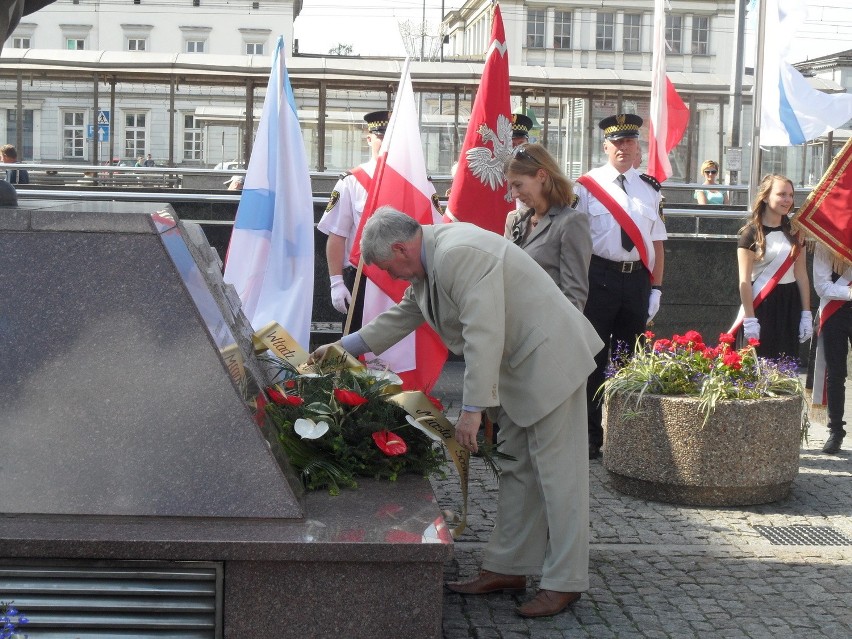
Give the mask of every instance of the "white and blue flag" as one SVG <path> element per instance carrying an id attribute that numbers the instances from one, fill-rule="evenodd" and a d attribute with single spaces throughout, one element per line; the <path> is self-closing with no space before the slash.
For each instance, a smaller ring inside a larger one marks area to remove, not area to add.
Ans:
<path id="1" fill-rule="evenodd" d="M 273 321 L 285 328 L 304 348 L 308 349 L 313 295 L 314 267 L 314 222 L 311 184 L 295 102 L 283 55 L 283 37 L 279 37 L 275 49 L 267 91 L 227 254 L 224 278 L 226 282 L 233 284 L 242 302 L 243 310 L 255 330 Z"/>
<path id="2" fill-rule="evenodd" d="M 833 130 L 844 126 L 852 117 L 852 93 L 827 94 L 813 88 L 805 78 L 786 59 L 791 43 L 804 24 L 807 6 L 805 0 L 762 0 L 767 2 L 764 32 L 764 53 L 762 75 L 760 146 L 791 146 L 815 139 Z"/>

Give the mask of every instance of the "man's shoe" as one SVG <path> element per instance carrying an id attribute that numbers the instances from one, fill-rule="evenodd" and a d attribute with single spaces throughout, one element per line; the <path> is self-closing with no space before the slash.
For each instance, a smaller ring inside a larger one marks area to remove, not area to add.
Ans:
<path id="1" fill-rule="evenodd" d="M 454 592 L 462 594 L 473 594 L 473 595 L 504 591 L 522 591 L 526 589 L 526 576 L 522 575 L 507 575 L 483 570 L 476 576 L 466 581 L 450 582 L 446 584 L 447 588 Z"/>
<path id="2" fill-rule="evenodd" d="M 537 595 L 531 600 L 516 608 L 516 613 L 523 617 L 543 617 L 555 615 L 562 611 L 581 597 L 581 593 L 575 592 L 563 592 L 543 589 L 538 591 Z"/>
<path id="3" fill-rule="evenodd" d="M 844 431 L 832 430 L 822 450 L 823 453 L 831 454 L 835 454 L 840 451 L 842 442 L 845 434 Z"/>
<path id="4" fill-rule="evenodd" d="M 595 445 L 590 443 L 589 446 L 589 460 L 593 460 L 599 458 L 601 454 L 600 450 L 600 446 Z"/>

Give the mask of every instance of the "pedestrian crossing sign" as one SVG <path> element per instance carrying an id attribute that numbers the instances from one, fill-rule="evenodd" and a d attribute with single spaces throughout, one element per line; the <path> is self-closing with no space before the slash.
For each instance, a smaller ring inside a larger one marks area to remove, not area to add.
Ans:
<path id="1" fill-rule="evenodd" d="M 100 110 L 97 116 L 97 124 L 100 126 L 109 126 L 110 120 L 110 111 Z"/>

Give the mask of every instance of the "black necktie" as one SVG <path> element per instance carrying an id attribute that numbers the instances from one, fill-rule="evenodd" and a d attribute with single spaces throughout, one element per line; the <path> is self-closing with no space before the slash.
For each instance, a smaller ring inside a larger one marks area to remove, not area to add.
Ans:
<path id="1" fill-rule="evenodd" d="M 631 251 L 636 246 L 622 226 L 621 231 L 621 242 L 623 249 L 627 251 Z M 626 180 L 625 175 L 621 174 L 616 178 L 622 190 L 627 193 L 625 184 Z"/>

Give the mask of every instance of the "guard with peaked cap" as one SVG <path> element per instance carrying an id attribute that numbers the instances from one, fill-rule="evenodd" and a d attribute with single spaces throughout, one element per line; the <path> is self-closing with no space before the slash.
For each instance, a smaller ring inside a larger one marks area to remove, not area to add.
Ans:
<path id="1" fill-rule="evenodd" d="M 643 119 L 637 115 L 623 113 L 603 118 L 599 124 L 604 136 L 603 147 L 609 162 L 578 178 L 575 186 L 577 209 L 588 214 L 592 239 L 592 257 L 589 269 L 589 292 L 584 312 L 595 328 L 605 345 L 596 358 L 596 370 L 588 377 L 587 392 L 589 446 L 589 459 L 597 458 L 603 445 L 602 412 L 597 390 L 605 379 L 605 371 L 612 352 L 621 342 L 630 350 L 659 309 L 662 287 L 664 259 L 663 241 L 668 237 L 659 210 L 661 200 L 660 185 L 653 177 L 640 173 L 634 168 L 641 156 L 639 137 Z"/>
<path id="2" fill-rule="evenodd" d="M 532 119 L 523 114 L 512 114 L 512 139 L 513 147 L 529 142 L 529 133 L 533 126 Z"/>
<path id="3" fill-rule="evenodd" d="M 367 128 L 370 133 L 383 136 L 384 135 L 389 124 L 390 116 L 390 111 L 375 111 L 365 115 L 364 119 L 367 124 Z"/>
<path id="4" fill-rule="evenodd" d="M 337 311 L 344 314 L 348 313 L 350 304 L 354 304 L 351 326 L 352 331 L 361 327 L 365 284 L 363 279 L 353 303 L 353 290 L 357 269 L 349 259 L 376 165 L 376 160 L 392 113 L 386 110 L 367 113 L 363 118 L 367 127 L 366 142 L 371 152 L 371 159 L 343 174 L 335 185 L 325 211 L 317 228 L 328 236 L 326 247 L 326 255 L 330 280 L 330 294 L 332 304 Z"/>

